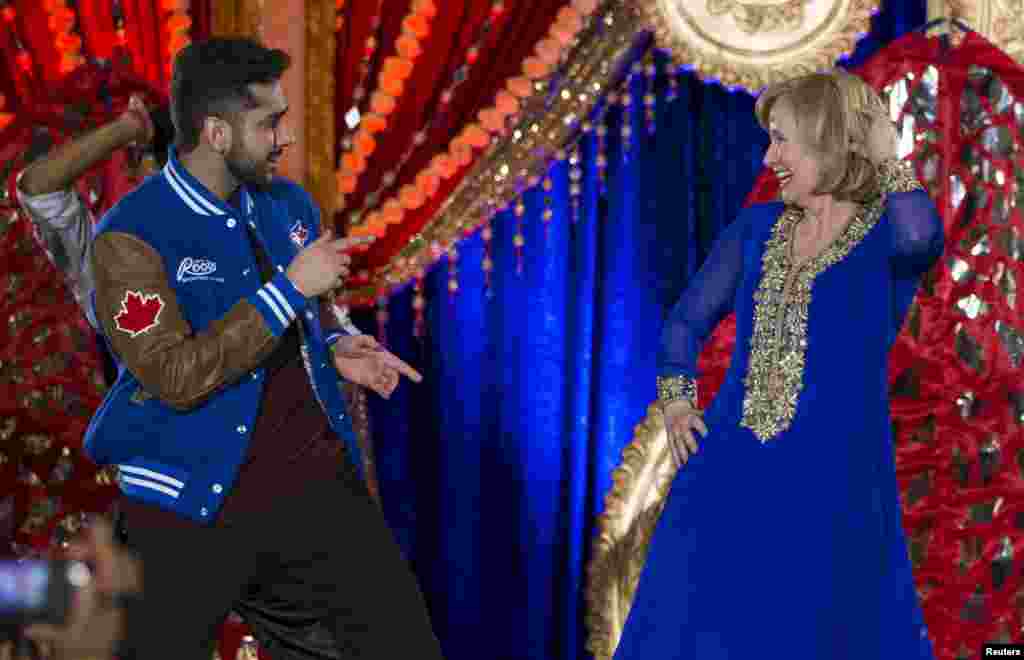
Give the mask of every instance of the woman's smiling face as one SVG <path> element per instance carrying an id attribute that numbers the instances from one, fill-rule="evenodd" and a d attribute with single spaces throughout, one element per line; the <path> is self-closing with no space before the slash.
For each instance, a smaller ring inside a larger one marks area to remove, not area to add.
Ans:
<path id="1" fill-rule="evenodd" d="M 763 162 L 775 171 L 780 181 L 783 202 L 804 206 L 814 195 L 820 179 L 820 168 L 810 149 L 800 142 L 800 133 L 797 129 L 795 116 L 784 98 L 774 104 L 770 114 L 769 129 L 770 143 Z"/>

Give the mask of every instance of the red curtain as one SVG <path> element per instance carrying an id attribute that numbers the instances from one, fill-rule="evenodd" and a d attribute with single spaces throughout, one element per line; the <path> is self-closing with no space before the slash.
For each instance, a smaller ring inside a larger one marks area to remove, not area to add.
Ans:
<path id="1" fill-rule="evenodd" d="M 946 251 L 924 283 L 891 353 L 889 380 L 895 436 L 897 472 L 901 488 L 904 524 L 927 623 L 939 658 L 974 658 L 985 641 L 1021 641 L 1024 533 L 1024 396 L 1020 376 L 1024 326 L 1015 291 L 1024 273 L 1024 246 L 1021 242 L 1022 210 L 1016 202 L 1024 202 L 1024 101 L 1024 70 L 991 44 L 972 32 L 956 47 L 915 32 L 892 44 L 858 71 L 876 90 L 885 91 L 898 110 L 907 153 L 942 213 L 946 234 Z M 733 319 L 720 327 L 702 356 L 704 404 L 722 381 L 734 340 Z M 778 187 L 772 172 L 765 171 L 749 198 L 750 203 L 776 198 Z"/>

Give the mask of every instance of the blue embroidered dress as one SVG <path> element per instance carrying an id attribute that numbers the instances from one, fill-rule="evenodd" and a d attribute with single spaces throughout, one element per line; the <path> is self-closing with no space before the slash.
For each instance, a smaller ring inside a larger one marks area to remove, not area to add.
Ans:
<path id="1" fill-rule="evenodd" d="M 723 385 L 703 416 L 710 432 L 675 479 L 650 545 L 648 557 L 615 659 L 749 660 L 756 658 L 799 660 L 933 659 L 917 598 L 902 525 L 894 462 L 887 384 L 887 357 L 923 275 L 942 253 L 943 227 L 930 199 L 902 168 L 904 189 L 865 205 L 836 240 L 819 255 L 793 268 L 789 241 L 802 212 L 777 202 L 749 207 L 722 234 L 709 257 L 671 313 L 663 332 L 660 377 L 695 377 L 700 346 L 723 316 L 736 311 L 736 347 Z"/>

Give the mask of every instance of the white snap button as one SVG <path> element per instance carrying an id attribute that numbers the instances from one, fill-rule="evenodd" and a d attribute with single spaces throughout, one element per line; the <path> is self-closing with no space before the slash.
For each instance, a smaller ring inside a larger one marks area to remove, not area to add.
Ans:
<path id="1" fill-rule="evenodd" d="M 218 494 L 222 493 L 223 489 L 222 485 L 218 484 L 214 484 L 212 487 L 212 491 L 216 494 Z"/>
<path id="2" fill-rule="evenodd" d="M 229 218 L 226 222 L 227 227 L 230 228 L 234 228 L 236 225 L 236 220 L 233 218 Z"/>
<path id="3" fill-rule="evenodd" d="M 208 516 L 208 509 L 204 507 L 200 510 L 200 515 L 206 517 L 204 516 Z"/>
<path id="4" fill-rule="evenodd" d="M 248 428 L 244 425 L 239 425 L 237 428 L 237 432 L 241 434 L 242 434 L 246 433 L 247 429 Z"/>
<path id="5" fill-rule="evenodd" d="M 306 311 L 306 318 L 309 320 L 313 320 L 313 313 L 310 311 Z"/>

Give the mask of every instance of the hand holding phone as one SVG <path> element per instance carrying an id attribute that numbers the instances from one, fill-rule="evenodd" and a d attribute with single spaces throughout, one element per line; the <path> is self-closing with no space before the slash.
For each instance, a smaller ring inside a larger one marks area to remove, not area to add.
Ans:
<path id="1" fill-rule="evenodd" d="M 62 624 L 66 622 L 72 599 L 76 590 L 87 586 L 91 581 L 91 573 L 85 564 L 79 561 L 57 560 L 53 561 L 39 560 L 10 560 L 0 562 L 0 625 L 26 625 L 35 623 Z"/>
<path id="2" fill-rule="evenodd" d="M 115 645 L 124 637 L 124 599 L 139 594 L 141 571 L 137 560 L 127 552 L 114 544 L 112 527 L 104 521 L 98 519 L 88 531 L 84 544 L 72 546 L 71 556 L 76 559 L 92 563 L 95 568 L 91 579 L 83 583 L 79 568 L 66 574 L 74 593 L 70 609 L 65 609 L 64 625 L 38 623 L 30 626 L 24 631 L 25 637 L 39 643 L 48 643 L 53 645 L 59 657 L 112 657 Z"/>

